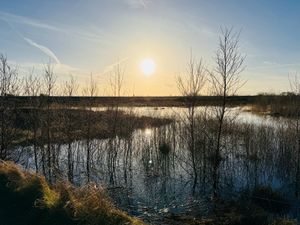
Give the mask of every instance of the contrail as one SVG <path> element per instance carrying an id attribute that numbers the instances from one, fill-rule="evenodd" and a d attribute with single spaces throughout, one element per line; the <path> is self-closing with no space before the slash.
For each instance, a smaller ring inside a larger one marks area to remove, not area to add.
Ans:
<path id="1" fill-rule="evenodd" d="M 24 37 L 23 38 L 24 40 L 31 45 L 37 48 L 51 58 L 57 63 L 55 64 L 61 64 L 59 59 L 57 57 L 50 49 L 45 46 L 38 44 L 32 40 L 28 38 Z"/>
<path id="2" fill-rule="evenodd" d="M 16 32 L 16 34 L 30 45 L 38 49 L 48 56 L 54 60 L 56 64 L 61 64 L 61 63 L 57 56 L 47 47 L 39 44 L 28 38 L 27 38 L 23 35 L 8 21 L 6 21 L 9 26 L 10 26 L 12 30 Z"/>

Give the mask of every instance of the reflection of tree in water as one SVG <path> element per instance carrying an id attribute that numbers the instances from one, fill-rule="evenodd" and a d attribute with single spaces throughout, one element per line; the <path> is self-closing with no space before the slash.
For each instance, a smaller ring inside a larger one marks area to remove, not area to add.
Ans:
<path id="1" fill-rule="evenodd" d="M 137 130 L 131 135 L 121 138 L 99 140 L 95 139 L 91 140 L 90 177 L 91 181 L 107 187 L 110 194 L 114 200 L 119 206 L 132 212 L 147 206 L 147 210 L 151 209 L 157 213 L 163 208 L 171 208 L 175 206 L 191 204 L 190 199 L 199 200 L 211 194 L 212 171 L 210 157 L 214 129 L 209 129 L 213 122 L 207 120 L 207 133 L 197 133 L 197 143 L 201 141 L 201 152 L 205 152 L 207 156 L 196 157 L 199 171 L 198 185 L 195 194 L 192 195 L 193 184 L 192 165 L 186 149 L 187 145 L 181 141 L 187 134 L 183 123 L 179 122 L 162 127 L 148 130 Z M 221 177 L 220 182 L 220 194 L 224 196 L 238 195 L 241 190 L 254 188 L 263 185 L 269 185 L 280 189 L 290 197 L 294 191 L 294 186 L 289 185 L 295 181 L 297 170 L 297 161 L 292 157 L 296 150 L 296 141 L 289 126 L 278 121 L 278 126 L 274 130 L 274 126 L 237 123 L 230 125 L 226 125 L 226 134 L 221 142 L 228 144 L 223 153 L 220 168 Z M 86 143 L 84 140 L 58 145 L 54 145 L 57 162 L 56 163 L 57 177 L 68 179 L 68 148 L 72 147 L 73 182 L 78 185 L 83 184 L 87 181 L 86 164 Z M 15 151 L 14 159 L 27 168 L 35 169 L 34 146 L 25 148 L 20 148 Z M 43 161 L 41 152 L 38 152 L 38 168 L 42 168 Z M 111 144 L 117 145 L 117 155 L 111 156 Z M 114 161 L 115 169 L 111 169 L 107 163 L 109 157 Z M 112 170 L 113 172 L 113 182 L 111 182 Z M 201 125 L 196 122 L 196 126 Z"/>

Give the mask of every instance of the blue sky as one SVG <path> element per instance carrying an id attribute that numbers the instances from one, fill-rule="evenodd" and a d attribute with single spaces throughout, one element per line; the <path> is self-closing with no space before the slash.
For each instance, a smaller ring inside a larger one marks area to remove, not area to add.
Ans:
<path id="1" fill-rule="evenodd" d="M 18 64 L 21 75 L 26 76 L 27 72 L 34 66 L 37 72 L 43 63 L 47 63 L 50 59 L 55 64 L 55 68 L 59 81 L 66 80 L 71 73 L 77 78 L 78 82 L 83 84 L 92 72 L 99 85 L 100 94 L 108 94 L 107 86 L 112 66 L 119 62 L 125 67 L 124 88 L 124 94 L 131 95 L 177 95 L 176 77 L 184 72 L 191 48 L 196 57 L 202 57 L 209 68 L 214 68 L 213 58 L 218 44 L 218 34 L 221 26 L 233 27 L 237 30 L 243 30 L 240 39 L 241 51 L 247 55 L 246 68 L 242 75 L 247 82 L 245 86 L 240 90 L 240 94 L 255 94 L 259 92 L 269 91 L 276 92 L 285 91 L 289 89 L 288 75 L 300 70 L 300 32 L 299 28 L 300 14 L 300 2 L 295 0 L 280 1 L 276 0 L 225 0 L 76 0 L 2 0 L 0 8 L 0 52 L 6 54 L 11 63 Z M 152 77 L 146 77 L 141 74 L 138 65 L 141 60 L 148 57 L 153 58 L 157 64 L 157 71 Z"/>

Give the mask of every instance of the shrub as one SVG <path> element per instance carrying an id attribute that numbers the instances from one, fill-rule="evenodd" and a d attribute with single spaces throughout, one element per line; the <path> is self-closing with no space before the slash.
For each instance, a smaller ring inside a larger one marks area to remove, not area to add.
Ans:
<path id="1" fill-rule="evenodd" d="M 73 186 L 63 183 L 61 183 L 53 187 L 49 186 L 43 177 L 23 171 L 12 163 L 0 161 L 0 212 L 1 224 L 10 225 L 88 225 L 119 225 L 123 224 L 142 225 L 143 223 L 136 219 L 130 217 L 123 212 L 115 208 L 102 189 L 92 185 L 81 188 L 74 188 Z"/>

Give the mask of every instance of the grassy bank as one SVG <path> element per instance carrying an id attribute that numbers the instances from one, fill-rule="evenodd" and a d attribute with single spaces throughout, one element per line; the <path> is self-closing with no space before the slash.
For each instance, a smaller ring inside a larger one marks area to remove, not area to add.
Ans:
<path id="1" fill-rule="evenodd" d="M 120 225 L 122 224 L 143 225 L 142 222 L 129 216 L 123 212 L 115 208 L 101 188 L 90 186 L 82 188 L 75 188 L 70 185 L 65 184 L 61 184 L 51 187 L 46 182 L 44 178 L 40 176 L 26 172 L 22 172 L 17 166 L 12 163 L 1 161 L 0 166 L 0 224 L 7 225 L 85 225 Z"/>

